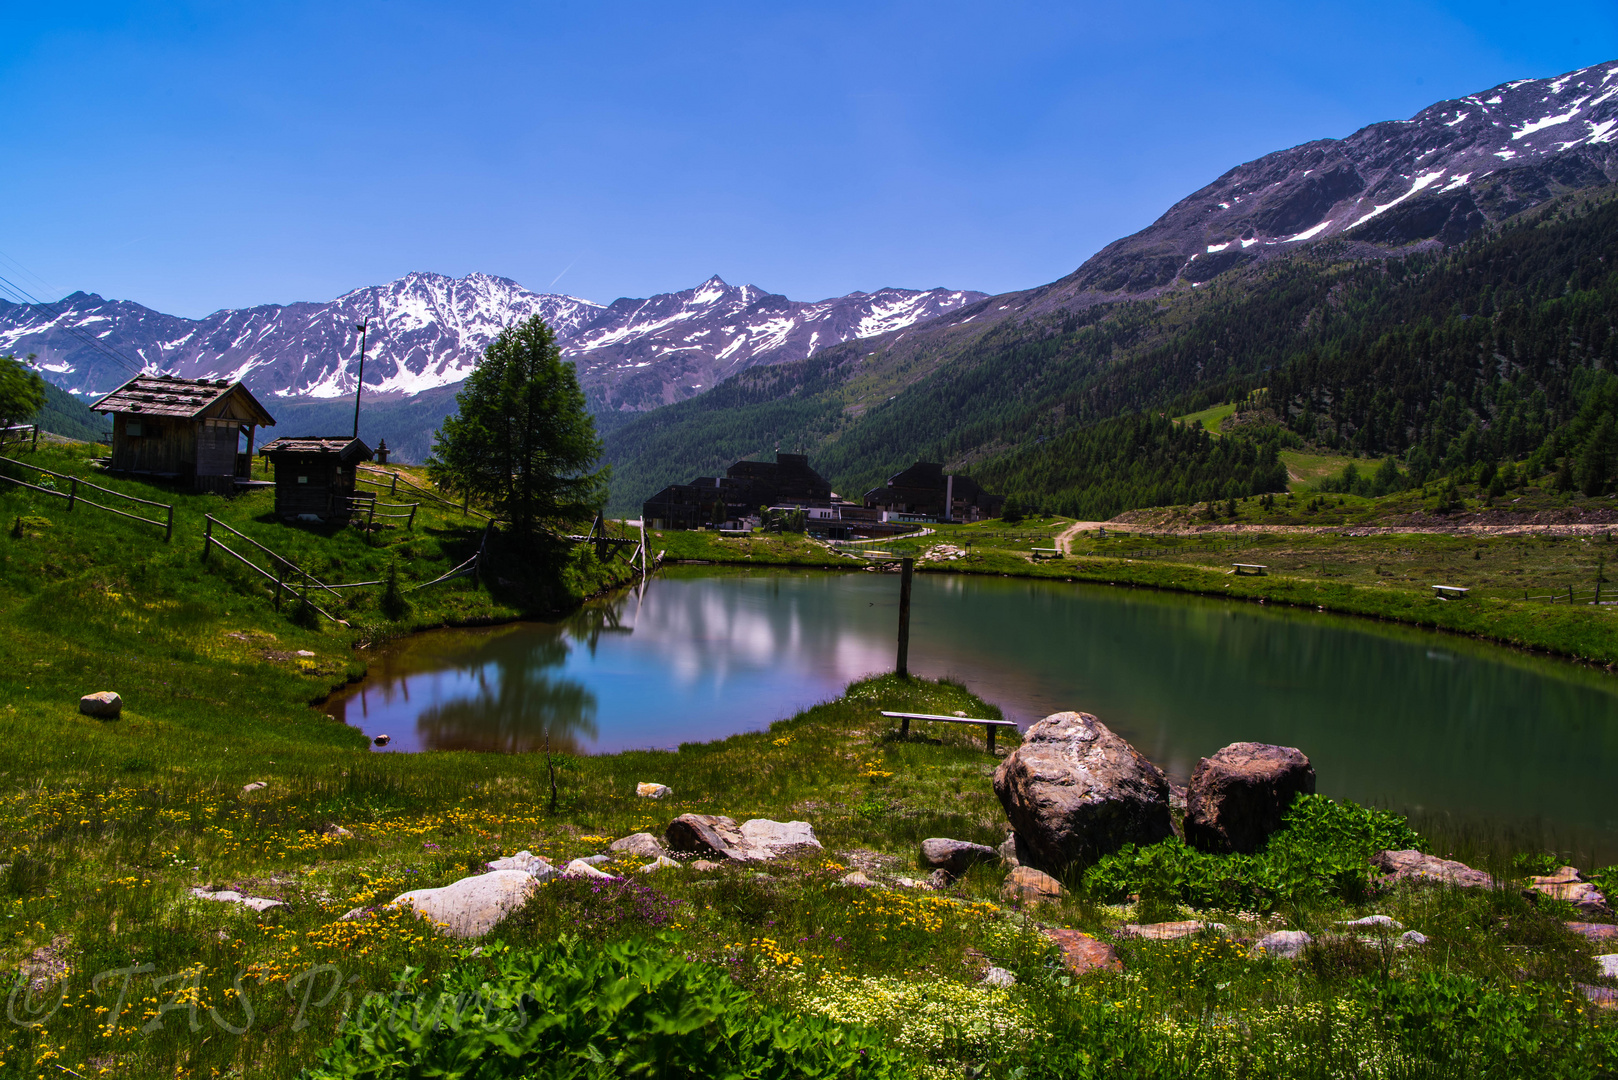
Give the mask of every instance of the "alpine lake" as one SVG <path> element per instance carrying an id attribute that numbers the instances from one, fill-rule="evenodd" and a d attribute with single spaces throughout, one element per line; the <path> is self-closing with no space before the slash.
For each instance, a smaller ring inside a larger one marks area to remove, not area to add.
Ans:
<path id="1" fill-rule="evenodd" d="M 992 577 L 918 573 L 914 581 L 909 658 L 912 673 L 960 681 L 1023 727 L 1050 713 L 1070 709 L 1093 713 L 1183 784 L 1202 756 L 1238 740 L 1295 745 L 1311 757 L 1321 793 L 1409 813 L 1417 827 L 1492 834 L 1520 846 L 1581 853 L 1598 865 L 1618 861 L 1618 675 L 1462 638 L 1315 612 L 1122 588 Z M 378 752 L 449 751 L 595 753 L 705 741 L 764 727 L 895 663 L 899 578 L 892 574 L 673 567 L 637 589 L 594 602 L 563 619 L 421 633 L 373 652 L 368 677 L 322 704 L 322 710 L 389 743 Z"/>

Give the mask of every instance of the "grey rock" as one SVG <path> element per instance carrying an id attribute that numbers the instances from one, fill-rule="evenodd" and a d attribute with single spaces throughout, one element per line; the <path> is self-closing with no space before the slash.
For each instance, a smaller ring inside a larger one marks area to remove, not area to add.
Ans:
<path id="1" fill-rule="evenodd" d="M 1618 979 L 1618 954 L 1607 954 L 1594 957 L 1603 977 L 1611 979 Z"/>
<path id="2" fill-rule="evenodd" d="M 337 824 L 331 824 L 323 831 L 323 835 L 339 839 L 351 838 L 353 835 L 351 831 Z"/>
<path id="3" fill-rule="evenodd" d="M 1428 944 L 1427 936 L 1418 931 L 1411 930 L 1403 933 L 1399 938 L 1396 944 L 1400 947 L 1418 947 Z"/>
<path id="4" fill-rule="evenodd" d="M 1402 925 L 1387 915 L 1376 914 L 1357 919 L 1344 922 L 1340 925 L 1350 928 L 1361 929 L 1379 929 L 1392 931 L 1403 930 Z"/>
<path id="5" fill-rule="evenodd" d="M 609 845 L 608 850 L 621 855 L 628 855 L 651 859 L 662 857 L 667 853 L 663 845 L 652 833 L 640 832 L 614 841 Z"/>
<path id="6" fill-rule="evenodd" d="M 637 784 L 636 795 L 641 798 L 662 799 L 670 796 L 674 793 L 671 788 L 663 784 L 642 782 Z"/>
<path id="7" fill-rule="evenodd" d="M 1017 980 L 1014 974 L 1006 969 L 991 965 L 985 972 L 981 981 L 982 985 L 1005 988 L 1016 985 Z"/>
<path id="8" fill-rule="evenodd" d="M 85 695 L 80 698 L 79 707 L 81 714 L 103 719 L 115 719 L 120 716 L 122 704 L 120 695 L 111 691 L 103 691 Z"/>
<path id="9" fill-rule="evenodd" d="M 778 822 L 767 819 L 752 819 L 739 826 L 730 818 L 716 815 L 686 814 L 673 820 L 664 832 L 670 848 L 675 851 L 692 852 L 740 862 L 757 862 L 804 850 L 820 850 L 822 846 L 807 821 Z"/>
<path id="10" fill-rule="evenodd" d="M 985 845 L 944 838 L 930 838 L 923 841 L 921 847 L 921 862 L 932 869 L 942 869 L 953 878 L 963 876 L 971 866 L 982 863 L 994 863 L 1000 859 L 996 850 Z"/>
<path id="11" fill-rule="evenodd" d="M 546 860 L 524 849 L 511 856 L 498 859 L 486 863 L 487 868 L 492 871 L 511 870 L 525 873 L 541 882 L 549 880 L 558 875 L 559 871 Z"/>
<path id="12" fill-rule="evenodd" d="M 879 884 L 860 871 L 852 871 L 838 880 L 840 885 L 864 888 L 873 888 Z"/>
<path id="13" fill-rule="evenodd" d="M 611 861 L 611 856 L 604 854 L 595 855 L 584 857 L 575 861 L 580 861 L 595 867 L 599 867 Z"/>
<path id="14" fill-rule="evenodd" d="M 1412 849 L 1382 851 L 1371 857 L 1372 866 L 1384 872 L 1383 884 L 1391 884 L 1406 880 L 1432 882 L 1461 887 L 1493 887 L 1495 883 L 1491 876 L 1459 862 L 1427 855 Z"/>
<path id="15" fill-rule="evenodd" d="M 261 781 L 253 781 L 243 786 L 242 790 L 242 794 L 247 794 L 266 788 L 267 784 Z"/>
<path id="16" fill-rule="evenodd" d="M 1296 959 L 1313 938 L 1305 931 L 1277 931 L 1265 936 L 1256 943 L 1254 950 L 1285 959 Z"/>
<path id="17" fill-rule="evenodd" d="M 1280 828 L 1284 814 L 1298 795 L 1315 792 L 1315 773 L 1307 757 L 1295 748 L 1241 741 L 1227 746 L 1199 762 L 1186 793 L 1185 841 L 1204 851 L 1252 853 L 1258 850 L 1272 833 Z"/>
<path id="18" fill-rule="evenodd" d="M 1008 869 L 1021 865 L 1029 864 L 1036 858 L 1028 844 L 1011 829 L 1005 841 L 998 846 L 997 851 L 1004 866 Z"/>
<path id="19" fill-rule="evenodd" d="M 515 870 L 500 870 L 461 879 L 445 887 L 414 890 L 399 895 L 387 906 L 408 908 L 430 920 L 451 937 L 464 938 L 479 937 L 493 929 L 504 917 L 524 904 L 539 887 L 539 883 L 527 873 Z"/>
<path id="20" fill-rule="evenodd" d="M 947 888 L 953 880 L 946 870 L 938 869 L 931 872 L 926 879 L 926 886 L 931 889 L 940 890 Z"/>
<path id="21" fill-rule="evenodd" d="M 690 864 L 690 868 L 695 871 L 702 872 L 708 872 L 720 869 L 723 864 L 710 860 L 699 859 L 694 861 Z"/>
<path id="22" fill-rule="evenodd" d="M 249 896 L 233 890 L 197 887 L 190 890 L 191 895 L 200 899 L 237 904 L 259 913 L 277 907 L 286 906 L 283 901 L 272 899 Z"/>
<path id="23" fill-rule="evenodd" d="M 1091 714 L 1064 711 L 1044 718 L 1024 733 L 1022 744 L 997 767 L 992 784 L 1017 835 L 1026 842 L 1039 866 L 1057 870 L 1075 861 L 1089 861 L 1116 850 L 1126 843 L 1149 845 L 1172 835 L 1168 803 L 1169 785 L 1163 772 Z"/>

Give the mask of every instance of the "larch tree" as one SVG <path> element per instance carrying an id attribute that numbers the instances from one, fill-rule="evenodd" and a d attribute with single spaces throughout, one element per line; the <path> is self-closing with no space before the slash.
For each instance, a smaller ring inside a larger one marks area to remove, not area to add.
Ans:
<path id="1" fill-rule="evenodd" d="M 485 357 L 457 395 L 457 414 L 446 418 L 435 438 L 427 469 L 434 483 L 463 493 L 491 506 L 511 527 L 519 542 L 531 540 L 541 526 L 593 516 L 604 503 L 609 469 L 594 469 L 602 450 L 572 363 L 563 360 L 551 329 L 538 315 L 525 322 L 506 328 L 486 350 Z"/>

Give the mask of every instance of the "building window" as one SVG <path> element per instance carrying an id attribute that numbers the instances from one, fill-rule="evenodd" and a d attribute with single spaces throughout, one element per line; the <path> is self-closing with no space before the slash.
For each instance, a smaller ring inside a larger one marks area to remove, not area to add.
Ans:
<path id="1" fill-rule="evenodd" d="M 125 431 L 127 436 L 132 437 L 141 437 L 143 433 L 141 423 L 137 421 L 131 421 L 126 423 Z"/>
<path id="2" fill-rule="evenodd" d="M 305 484 L 308 483 L 308 476 L 299 476 L 296 481 L 301 484 Z"/>

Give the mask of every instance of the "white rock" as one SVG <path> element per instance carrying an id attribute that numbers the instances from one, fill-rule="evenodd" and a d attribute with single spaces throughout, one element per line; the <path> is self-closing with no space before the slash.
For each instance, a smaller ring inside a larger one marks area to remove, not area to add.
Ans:
<path id="1" fill-rule="evenodd" d="M 307 650 L 296 650 L 294 655 L 301 658 L 310 658 L 316 656 L 315 652 Z"/>
<path id="2" fill-rule="evenodd" d="M 582 859 L 576 859 L 566 865 L 563 871 L 563 876 L 571 878 L 582 877 L 590 878 L 613 879 L 614 875 L 604 873 L 588 862 Z"/>
<path id="3" fill-rule="evenodd" d="M 650 873 L 667 868 L 678 868 L 680 864 L 668 857 L 660 854 L 654 861 L 640 868 L 638 873 Z"/>
<path id="4" fill-rule="evenodd" d="M 1286 959 L 1295 959 L 1312 940 L 1310 935 L 1303 931 L 1277 931 L 1265 936 L 1255 946 L 1255 950 Z"/>
<path id="5" fill-rule="evenodd" d="M 1608 954 L 1594 957 L 1596 962 L 1604 978 L 1618 978 L 1618 954 Z"/>
<path id="6" fill-rule="evenodd" d="M 264 782 L 258 781 L 247 783 L 242 789 L 242 793 L 246 794 L 263 789 L 268 785 Z"/>
<path id="7" fill-rule="evenodd" d="M 79 703 L 79 709 L 81 713 L 92 717 L 113 719 L 118 718 L 121 712 L 121 696 L 115 692 L 103 691 L 82 696 Z"/>
<path id="8" fill-rule="evenodd" d="M 994 987 L 1010 987 L 1016 985 L 1016 976 L 1007 969 L 991 966 L 987 970 L 982 980 L 983 985 Z"/>
<path id="9" fill-rule="evenodd" d="M 352 832 L 344 827 L 336 824 L 330 824 L 324 831 L 323 835 L 329 836 L 340 839 L 352 837 Z"/>
<path id="10" fill-rule="evenodd" d="M 527 873 L 515 870 L 498 870 L 485 874 L 464 878 L 444 887 L 409 891 L 395 898 L 388 907 L 407 907 L 437 924 L 451 936 L 461 938 L 478 937 L 488 932 L 512 911 L 522 906 L 539 887 L 539 883 Z"/>
<path id="11" fill-rule="evenodd" d="M 557 869 L 543 858 L 534 855 L 525 849 L 510 856 L 497 859 L 485 864 L 490 871 L 517 871 L 525 873 L 538 881 L 542 882 L 558 875 Z"/>
<path id="12" fill-rule="evenodd" d="M 664 784 L 643 782 L 637 784 L 636 793 L 638 797 L 656 799 L 660 799 L 673 795 L 672 789 Z"/>
<path id="13" fill-rule="evenodd" d="M 1402 924 L 1388 916 L 1379 914 L 1375 914 L 1358 919 L 1341 923 L 1344 927 L 1363 929 L 1382 929 L 1392 931 L 1403 930 Z"/>
<path id="14" fill-rule="evenodd" d="M 860 871 L 854 871 L 840 878 L 838 883 L 842 885 L 864 888 L 876 887 L 877 883 Z"/>
<path id="15" fill-rule="evenodd" d="M 769 857 L 775 857 L 796 849 L 807 848 L 822 850 L 822 845 L 815 836 L 809 823 L 801 821 L 778 822 L 767 819 L 751 819 L 741 824 L 741 832 L 749 845 L 767 852 Z"/>
<path id="16" fill-rule="evenodd" d="M 276 907 L 285 906 L 284 902 L 278 900 L 248 896 L 232 890 L 212 890 L 198 887 L 190 890 L 191 894 L 200 899 L 239 904 L 256 912 L 260 912 Z"/>

